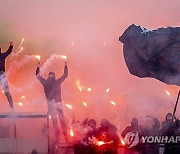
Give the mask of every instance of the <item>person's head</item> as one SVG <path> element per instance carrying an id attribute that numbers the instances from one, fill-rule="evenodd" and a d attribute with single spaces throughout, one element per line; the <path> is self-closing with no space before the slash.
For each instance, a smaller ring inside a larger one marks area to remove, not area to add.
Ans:
<path id="1" fill-rule="evenodd" d="M 109 127 L 111 123 L 106 119 L 102 119 L 100 123 L 101 127 L 103 130 L 107 130 Z"/>
<path id="2" fill-rule="evenodd" d="M 89 118 L 85 118 L 82 123 L 83 126 L 87 126 Z"/>
<path id="3" fill-rule="evenodd" d="M 96 121 L 94 119 L 90 119 L 88 122 L 88 126 L 92 127 L 93 128 L 97 127 L 96 126 Z"/>
<path id="4" fill-rule="evenodd" d="M 137 127 L 138 125 L 138 119 L 136 118 L 132 118 L 131 125 L 133 127 Z"/>
<path id="5" fill-rule="evenodd" d="M 47 81 L 48 80 L 51 84 L 52 83 L 55 81 L 55 73 L 53 72 L 49 72 L 48 77 Z"/>
<path id="6" fill-rule="evenodd" d="M 149 130 L 150 130 L 155 123 L 154 122 L 151 118 L 146 118 L 144 124 L 145 128 Z"/>
<path id="7" fill-rule="evenodd" d="M 173 114 L 171 113 L 167 113 L 166 117 L 166 121 L 169 122 L 173 122 Z"/>

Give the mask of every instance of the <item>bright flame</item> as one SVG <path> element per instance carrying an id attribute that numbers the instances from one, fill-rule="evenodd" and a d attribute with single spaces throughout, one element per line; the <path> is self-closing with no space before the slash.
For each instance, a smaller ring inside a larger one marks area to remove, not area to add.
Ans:
<path id="1" fill-rule="evenodd" d="M 49 119 L 51 119 L 51 115 L 49 115 Z"/>
<path id="2" fill-rule="evenodd" d="M 112 106 L 113 105 L 115 105 L 117 104 L 113 101 L 111 101 Z"/>
<path id="3" fill-rule="evenodd" d="M 21 96 L 21 99 L 25 99 L 26 97 L 25 96 Z"/>
<path id="4" fill-rule="evenodd" d="M 24 37 L 19 45 L 19 49 L 24 41 Z"/>
<path id="5" fill-rule="evenodd" d="M 170 93 L 167 89 L 166 91 L 166 94 L 169 95 L 170 95 Z"/>
<path id="6" fill-rule="evenodd" d="M 97 145 L 100 146 L 104 144 L 106 144 L 102 141 L 97 141 Z"/>
<path id="7" fill-rule="evenodd" d="M 110 90 L 109 87 L 106 91 L 107 94 Z"/>
<path id="8" fill-rule="evenodd" d="M 41 56 L 39 55 L 35 55 L 35 58 L 39 60 L 40 62 Z"/>
<path id="9" fill-rule="evenodd" d="M 23 103 L 21 102 L 18 103 L 19 106 L 23 106 Z"/>
<path id="10" fill-rule="evenodd" d="M 23 47 L 21 47 L 21 48 L 18 52 L 17 54 L 21 53 L 23 51 Z"/>
<path id="11" fill-rule="evenodd" d="M 89 92 L 93 90 L 91 88 L 87 88 L 87 92 L 88 90 Z"/>
<path id="12" fill-rule="evenodd" d="M 66 104 L 66 108 L 67 107 L 70 109 L 72 109 L 72 106 L 70 104 Z"/>
<path id="13" fill-rule="evenodd" d="M 74 135 L 74 133 L 72 129 L 70 129 L 70 136 L 73 137 Z"/>
<path id="14" fill-rule="evenodd" d="M 4 93 L 4 91 L 1 92 Z"/>
<path id="15" fill-rule="evenodd" d="M 83 102 L 83 105 L 87 107 L 87 103 L 85 102 Z"/>
<path id="16" fill-rule="evenodd" d="M 23 38 L 20 44 L 20 45 L 24 42 L 24 38 Z"/>
<path id="17" fill-rule="evenodd" d="M 125 143 L 123 139 L 121 138 L 120 140 L 122 145 L 125 145 Z"/>
<path id="18" fill-rule="evenodd" d="M 67 60 L 67 56 L 63 55 L 61 55 L 61 57 L 62 59 Z"/>
<path id="19" fill-rule="evenodd" d="M 76 82 L 77 88 L 79 89 L 80 93 L 83 89 L 81 85 L 80 80 L 77 80 Z"/>

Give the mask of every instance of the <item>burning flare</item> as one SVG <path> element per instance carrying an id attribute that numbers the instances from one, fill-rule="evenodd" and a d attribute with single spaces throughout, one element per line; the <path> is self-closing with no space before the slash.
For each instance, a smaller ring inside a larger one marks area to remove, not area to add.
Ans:
<path id="1" fill-rule="evenodd" d="M 85 107 L 87 107 L 87 103 L 86 102 L 82 102 Z"/>
<path id="2" fill-rule="evenodd" d="M 70 104 L 66 104 L 66 108 L 67 107 L 70 109 L 72 109 L 72 106 Z"/>
<path id="3" fill-rule="evenodd" d="M 80 93 L 83 89 L 81 85 L 80 80 L 77 80 L 76 82 L 77 88 L 79 89 Z"/>
<path id="4" fill-rule="evenodd" d="M 23 51 L 23 47 L 21 47 L 17 54 L 21 53 Z"/>
<path id="5" fill-rule="evenodd" d="M 166 91 L 166 94 L 169 95 L 170 95 L 170 93 L 167 89 Z"/>
<path id="6" fill-rule="evenodd" d="M 23 103 L 21 102 L 18 103 L 19 106 L 23 106 Z"/>
<path id="7" fill-rule="evenodd" d="M 25 96 L 21 96 L 21 99 L 25 99 L 26 97 Z"/>
<path id="8" fill-rule="evenodd" d="M 97 141 L 97 145 L 100 146 L 104 145 L 105 143 L 102 141 Z"/>
<path id="9" fill-rule="evenodd" d="M 93 90 L 91 88 L 87 88 L 87 92 L 88 90 L 89 92 Z"/>
<path id="10" fill-rule="evenodd" d="M 61 57 L 62 59 L 67 60 L 67 56 L 63 55 L 61 55 Z"/>
<path id="11" fill-rule="evenodd" d="M 35 55 L 35 58 L 39 60 L 40 62 L 41 56 L 39 55 Z"/>
<path id="12" fill-rule="evenodd" d="M 106 89 L 106 93 L 107 93 L 111 90 L 109 89 L 110 88 Z"/>
<path id="13" fill-rule="evenodd" d="M 20 47 L 24 41 L 24 38 L 23 38 L 19 46 Z"/>
<path id="14" fill-rule="evenodd" d="M 121 138 L 120 137 L 120 141 L 122 145 L 125 145 L 125 141 Z"/>
<path id="15" fill-rule="evenodd" d="M 70 129 L 70 136 L 73 137 L 74 135 L 74 133 L 72 129 Z"/>
<path id="16" fill-rule="evenodd" d="M 89 92 L 93 91 L 92 90 L 91 88 L 88 88 L 82 85 L 81 84 L 80 80 L 77 80 L 76 83 L 77 87 L 81 93 L 82 90 L 85 90 Z"/>
<path id="17" fill-rule="evenodd" d="M 111 104 L 115 106 L 117 104 L 113 101 L 111 101 Z"/>

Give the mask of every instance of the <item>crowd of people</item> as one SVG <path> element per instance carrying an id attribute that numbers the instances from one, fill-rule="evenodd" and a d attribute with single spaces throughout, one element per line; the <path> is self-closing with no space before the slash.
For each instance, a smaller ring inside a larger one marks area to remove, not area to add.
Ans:
<path id="1" fill-rule="evenodd" d="M 97 124 L 95 120 L 86 118 L 82 123 L 78 122 L 74 122 L 72 128 L 75 134 L 73 142 L 74 146 L 74 152 L 79 154 L 80 153 L 88 153 L 86 154 L 95 153 L 107 153 L 113 154 L 117 153 L 117 149 L 119 146 L 125 149 L 124 152 L 126 154 L 160 154 L 160 148 L 164 154 L 180 154 L 179 142 L 180 144 L 180 139 L 175 144 L 173 141 L 169 143 L 167 142 L 163 144 L 164 148 L 161 149 L 162 142 L 156 143 L 149 143 L 143 141 L 143 137 L 149 137 L 149 136 L 153 137 L 158 136 L 171 137 L 180 136 L 180 123 L 178 119 L 172 114 L 168 113 L 164 121 L 160 124 L 159 120 L 155 117 L 147 115 L 144 124 L 139 124 L 138 119 L 136 118 L 132 118 L 131 124 L 124 129 L 120 134 L 118 128 L 106 119 L 102 119 L 100 122 L 100 127 L 97 127 Z"/>
<path id="2" fill-rule="evenodd" d="M 91 154 L 96 153 L 117 153 L 117 148 L 121 143 L 125 148 L 125 154 L 150 154 L 154 154 L 159 153 L 159 148 L 156 144 L 143 142 L 142 140 L 148 137 L 161 136 L 169 137 L 180 136 L 180 121 L 176 118 L 174 114 L 168 113 L 165 120 L 161 126 L 158 119 L 149 115 L 146 118 L 144 125 L 140 125 L 137 118 L 133 118 L 130 126 L 126 127 L 119 135 L 118 128 L 106 119 L 102 119 L 100 123 L 100 127 L 97 127 L 95 120 L 86 118 L 82 124 L 78 121 L 74 122 L 71 126 L 76 135 L 73 139 L 74 147 L 74 152 L 79 154 L 82 153 L 84 154 L 87 153 Z M 59 136 L 58 119 L 60 121 L 66 141 L 69 142 L 68 131 L 68 127 L 66 123 L 62 107 L 61 92 L 61 85 L 68 76 L 68 70 L 67 63 L 65 63 L 64 72 L 61 77 L 56 79 L 54 72 L 50 72 L 47 79 L 43 78 L 40 74 L 40 69 L 41 68 L 37 67 L 36 72 L 36 76 L 44 88 L 44 91 L 46 98 L 48 106 L 48 113 L 51 117 L 53 125 L 57 144 L 59 141 Z M 12 52 L 13 48 L 13 44 L 11 41 L 7 52 L 1 53 L 1 47 L 0 50 L 0 83 L 7 97 L 10 106 L 12 111 L 14 111 L 13 99 L 10 93 L 7 79 L 5 75 L 5 60 L 8 55 Z M 165 142 L 165 154 L 180 154 L 180 149 L 178 144 L 180 143 L 180 137 L 175 141 L 171 138 L 171 142 Z"/>

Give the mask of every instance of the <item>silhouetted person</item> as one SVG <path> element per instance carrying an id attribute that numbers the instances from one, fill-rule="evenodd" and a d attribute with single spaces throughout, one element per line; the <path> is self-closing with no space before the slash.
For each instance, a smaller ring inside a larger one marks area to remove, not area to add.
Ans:
<path id="1" fill-rule="evenodd" d="M 175 132 L 174 127 L 175 129 L 175 123 L 176 125 L 174 117 L 172 113 L 167 113 L 165 121 L 162 122 L 162 126 L 160 132 L 160 134 L 166 136 L 170 136 L 174 135 L 174 130 Z"/>
<path id="2" fill-rule="evenodd" d="M 143 136 L 155 136 L 159 134 L 160 124 L 159 120 L 155 117 L 153 117 L 150 115 L 146 115 L 145 126 L 143 128 Z"/>
<path id="3" fill-rule="evenodd" d="M 118 144 L 119 142 L 119 138 L 117 134 L 117 127 L 112 124 L 107 120 L 106 119 L 102 119 L 100 123 L 100 128 L 98 128 L 97 132 L 98 130 L 99 139 L 105 142 L 113 141 L 113 144 Z"/>
<path id="4" fill-rule="evenodd" d="M 117 152 L 117 146 L 119 143 L 119 138 L 117 134 L 117 127 L 112 124 L 106 119 L 102 119 L 100 123 L 100 128 L 98 128 L 97 133 L 97 138 L 99 141 L 103 141 L 105 144 L 106 145 L 102 145 L 101 148 L 98 148 L 96 149 L 101 151 L 98 151 L 104 154 L 116 154 Z"/>
<path id="5" fill-rule="evenodd" d="M 165 121 L 162 122 L 162 127 L 160 131 L 160 134 L 163 136 L 167 136 L 169 137 L 174 136 L 175 138 L 176 134 L 178 137 L 180 134 L 178 133 L 179 131 L 179 121 L 180 120 L 176 119 L 175 115 L 174 115 L 171 113 L 167 113 Z M 166 145 L 165 143 L 165 149 L 164 154 L 179 154 L 180 152 L 179 145 L 167 143 Z"/>
<path id="6" fill-rule="evenodd" d="M 159 135 L 160 123 L 158 119 L 157 118 L 150 115 L 146 115 L 145 125 L 144 125 L 142 133 L 143 136 L 157 136 Z M 159 147 L 155 144 L 149 143 L 151 144 L 146 143 L 143 147 L 143 154 L 159 154 Z"/>
<path id="7" fill-rule="evenodd" d="M 61 85 L 66 78 L 67 78 L 68 74 L 67 62 L 66 64 L 65 62 L 64 73 L 60 78 L 56 79 L 55 77 L 55 73 L 53 72 L 49 72 L 49 74 L 47 80 L 40 76 L 40 71 L 39 66 L 36 70 L 36 75 L 38 80 L 40 81 L 44 88 L 44 90 L 48 105 L 48 113 L 51 117 L 55 133 L 56 137 L 56 142 L 59 143 L 59 134 L 58 123 L 58 119 L 59 117 L 59 120 L 61 124 L 66 141 L 67 141 L 68 137 L 67 136 L 67 126 L 66 124 L 64 115 L 62 106 L 61 93 Z M 58 118 L 57 119 L 57 114 L 58 116 Z"/>
<path id="8" fill-rule="evenodd" d="M 89 140 L 94 136 L 95 138 L 96 134 L 96 130 L 97 132 L 96 125 L 96 121 L 93 119 L 89 119 L 89 121 L 87 117 L 83 122 L 82 126 L 83 124 L 83 127 L 89 127 L 87 128 L 88 130 L 88 131 L 81 141 L 82 142 L 78 142 L 73 145 L 74 149 L 74 154 L 96 154 L 96 149 Z M 80 130 L 83 131 L 83 130 L 84 129 Z"/>
<path id="9" fill-rule="evenodd" d="M 90 138 L 94 137 L 92 136 L 97 137 L 97 133 L 96 122 L 94 119 L 89 119 L 88 123 L 87 121 L 87 125 L 89 128 L 89 130 L 86 135 L 84 139 L 83 140 L 84 142 L 88 144 L 89 140 L 89 138 Z"/>
<path id="10" fill-rule="evenodd" d="M 7 79 L 5 73 L 5 61 L 8 55 L 12 52 L 13 46 L 13 42 L 8 43 L 10 44 L 10 45 L 7 51 L 3 53 L 2 52 L 0 47 L 0 85 L 1 85 L 6 96 L 8 100 L 9 104 L 11 108 L 11 110 L 14 110 L 14 107 L 12 97 L 10 93 Z"/>
<path id="11" fill-rule="evenodd" d="M 130 136 L 128 139 L 128 134 L 135 134 L 133 135 L 134 139 L 132 140 L 136 141 L 135 137 L 136 138 L 137 138 L 141 136 L 142 128 L 138 123 L 138 119 L 134 117 L 133 119 L 132 117 L 131 125 L 126 127 L 123 131 L 121 135 L 124 141 L 126 140 L 124 139 L 129 140 L 130 140 Z M 132 148 L 126 148 L 125 150 L 125 154 L 137 154 L 141 153 L 140 147 L 135 143 L 135 144 L 128 141 L 127 140 L 128 144 L 129 145 L 125 145 Z M 138 140 L 137 143 L 139 142 Z"/>

